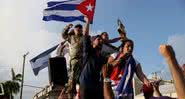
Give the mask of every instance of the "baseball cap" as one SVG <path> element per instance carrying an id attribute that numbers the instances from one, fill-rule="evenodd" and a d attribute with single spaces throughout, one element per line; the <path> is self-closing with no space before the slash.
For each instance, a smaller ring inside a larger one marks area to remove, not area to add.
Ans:
<path id="1" fill-rule="evenodd" d="M 78 24 L 74 26 L 76 27 L 74 28 L 78 28 L 82 29 L 84 27 L 80 24 Z"/>

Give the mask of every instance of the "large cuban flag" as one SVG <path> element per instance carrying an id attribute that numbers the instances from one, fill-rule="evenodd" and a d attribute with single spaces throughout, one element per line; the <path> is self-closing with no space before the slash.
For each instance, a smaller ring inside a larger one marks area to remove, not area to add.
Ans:
<path id="1" fill-rule="evenodd" d="M 55 1 L 57 0 L 48 0 L 47 6 L 48 6 L 44 11 L 44 15 L 43 20 L 45 21 L 49 21 L 53 20 L 57 21 L 70 22 L 78 20 L 84 22 L 85 22 L 84 20 L 84 16 L 86 16 L 90 19 L 91 23 L 92 23 L 95 10 L 95 8 L 96 0 L 65 0 L 67 1 L 62 0 L 58 1 L 60 0 Z"/>

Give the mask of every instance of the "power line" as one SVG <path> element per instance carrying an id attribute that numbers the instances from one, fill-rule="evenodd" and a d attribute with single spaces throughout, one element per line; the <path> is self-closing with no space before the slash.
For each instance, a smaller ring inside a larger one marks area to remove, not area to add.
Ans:
<path id="1" fill-rule="evenodd" d="M 37 86 L 24 84 L 23 86 L 32 87 L 30 88 L 35 88 L 44 89 L 44 87 L 39 87 Z"/>

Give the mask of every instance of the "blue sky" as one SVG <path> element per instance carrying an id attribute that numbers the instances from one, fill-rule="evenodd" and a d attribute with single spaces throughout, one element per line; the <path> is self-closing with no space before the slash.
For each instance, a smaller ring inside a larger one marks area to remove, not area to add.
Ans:
<path id="1" fill-rule="evenodd" d="M 118 17 L 121 19 L 125 26 L 126 27 L 127 35 L 130 38 L 135 41 L 134 55 L 142 65 L 143 71 L 144 69 L 145 74 L 150 74 L 155 71 L 160 71 L 158 70 L 164 69 L 164 71 L 168 71 L 168 68 L 165 66 L 163 57 L 159 54 L 158 48 L 160 44 L 165 43 L 167 44 L 168 42 L 169 37 L 175 35 L 183 35 L 185 32 L 185 1 L 183 0 L 97 0 L 96 3 L 96 7 L 95 12 L 94 21 L 90 28 L 93 33 L 99 33 L 105 31 L 109 33 L 110 38 L 118 37 L 119 35 L 117 31 L 117 21 Z M 46 24 L 45 22 L 46 29 L 49 31 L 58 33 L 62 30 L 61 25 L 66 24 L 67 23 L 55 22 L 47 22 Z M 117 46 L 121 43 L 119 43 L 113 44 Z M 79 23 L 79 21 L 75 22 L 72 23 Z M 184 49 L 182 48 L 184 47 L 180 48 L 178 49 Z M 172 45 L 175 44 L 174 42 Z M 184 52 L 183 55 L 185 55 Z"/>
<path id="2" fill-rule="evenodd" d="M 97 0 L 96 4 L 96 8 L 93 25 L 91 25 L 91 31 L 94 33 L 101 32 L 105 31 L 109 33 L 110 38 L 118 37 L 117 28 L 117 18 L 119 17 L 123 22 L 126 28 L 127 34 L 128 37 L 134 40 L 135 44 L 134 55 L 141 64 L 144 71 L 147 75 L 155 71 L 163 70 L 168 72 L 168 68 L 163 58 L 159 53 L 158 48 L 161 43 L 166 43 L 170 44 L 174 47 L 178 60 L 181 64 L 185 63 L 185 1 L 183 0 Z M 51 21 L 47 22 L 42 21 L 43 14 L 43 10 L 46 6 L 47 0 L 0 0 L 0 46 L 0 75 L 8 75 L 0 77 L 0 82 L 11 79 L 10 73 L 10 69 L 13 67 L 17 73 L 21 73 L 22 69 L 22 55 L 29 51 L 30 53 L 27 57 L 26 61 L 25 72 L 25 84 L 37 86 L 44 87 L 49 84 L 48 81 L 48 70 L 47 68 L 39 72 L 39 76 L 34 76 L 32 69 L 30 65 L 29 60 L 47 49 L 59 43 L 61 39 L 61 32 L 63 28 L 67 23 Z M 28 87 L 24 87 L 23 96 L 26 99 L 32 99 L 36 92 L 41 91 L 38 89 Z M 72 23 L 80 23 L 78 21 Z M 121 43 L 117 43 L 114 45 L 118 45 Z M 20 99 L 17 96 L 16 99 Z"/>

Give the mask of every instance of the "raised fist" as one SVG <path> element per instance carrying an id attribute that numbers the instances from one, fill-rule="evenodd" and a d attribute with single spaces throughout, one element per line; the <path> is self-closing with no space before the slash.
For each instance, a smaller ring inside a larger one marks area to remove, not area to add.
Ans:
<path id="1" fill-rule="evenodd" d="M 68 24 L 67 26 L 68 28 L 72 28 L 73 26 L 73 24 Z"/>
<path id="2" fill-rule="evenodd" d="M 166 58 L 176 57 L 175 56 L 175 54 L 173 48 L 169 45 L 160 45 L 159 50 L 161 54 L 162 55 Z"/>

